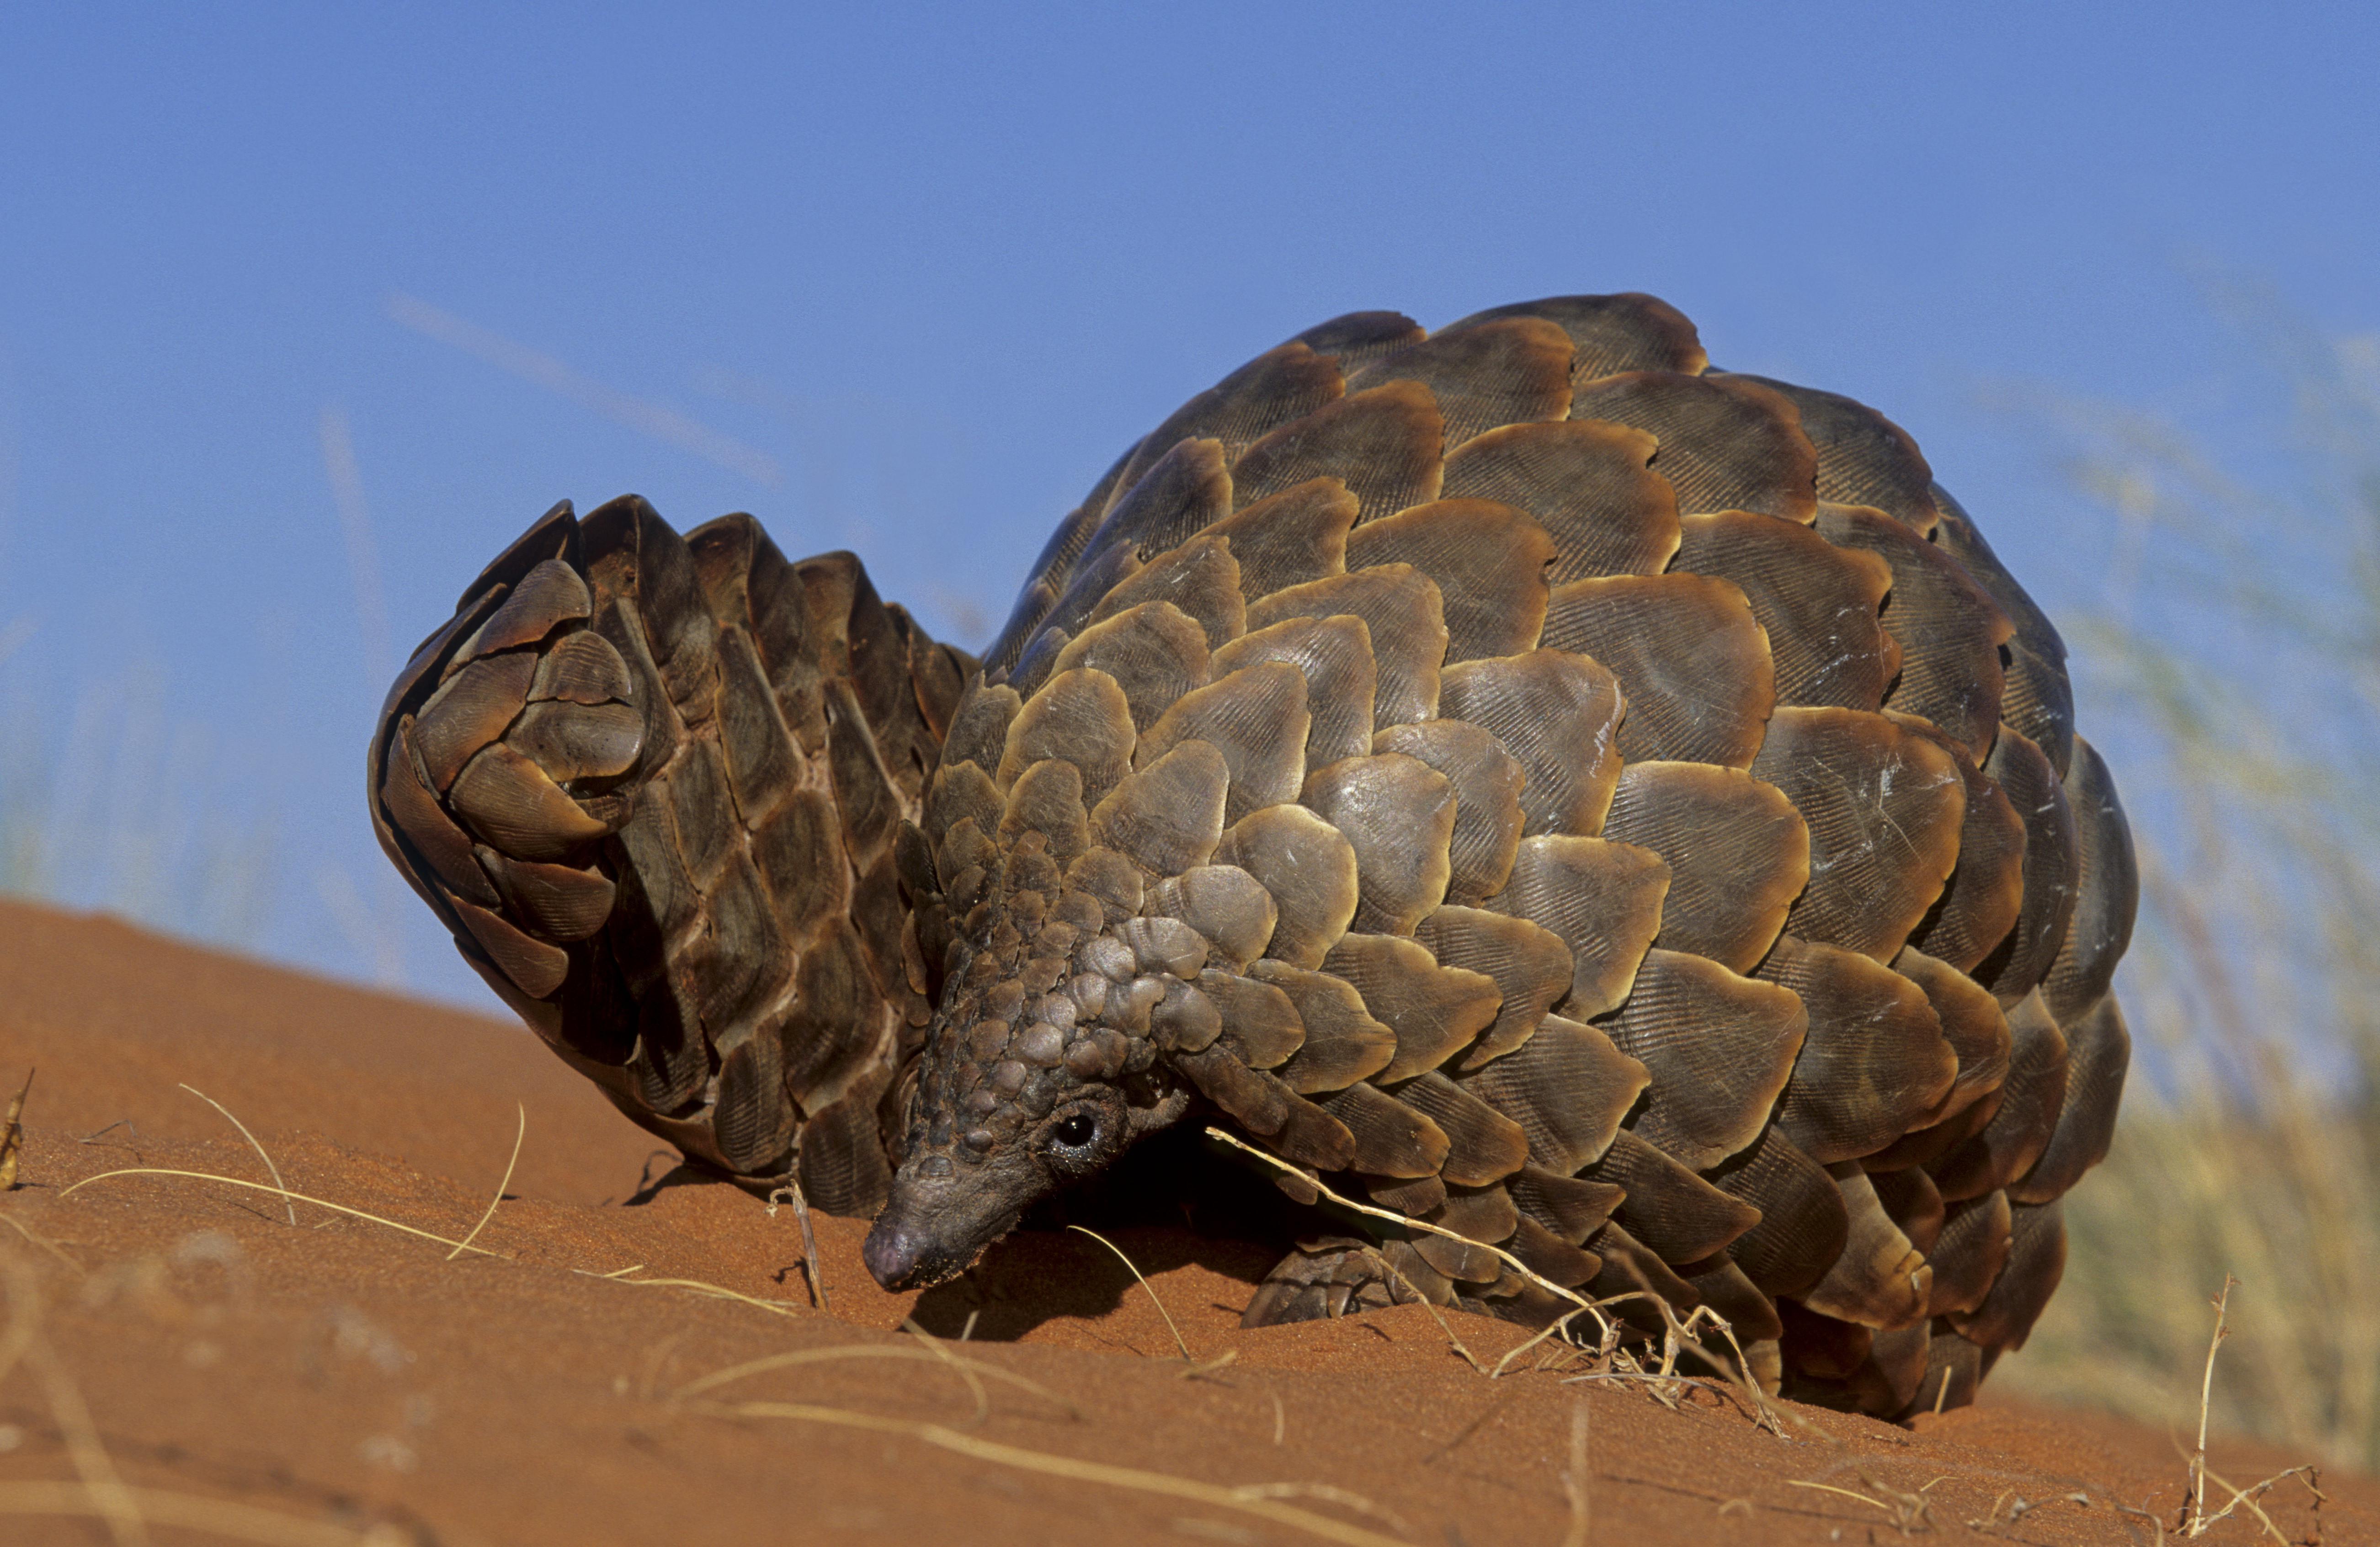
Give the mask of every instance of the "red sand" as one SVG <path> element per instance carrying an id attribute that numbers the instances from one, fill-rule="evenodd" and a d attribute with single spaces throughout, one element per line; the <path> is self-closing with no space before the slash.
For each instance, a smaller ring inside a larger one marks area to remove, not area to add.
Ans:
<path id="1" fill-rule="evenodd" d="M 1168 1229 L 1120 1234 L 1199 1360 L 1232 1360 L 1190 1376 L 1150 1299 L 1114 1260 L 1082 1236 L 1020 1236 L 917 1313 L 946 1332 L 980 1311 L 965 1357 L 1032 1384 L 982 1376 L 987 1419 L 962 1375 L 896 1328 L 917 1298 L 878 1292 L 858 1263 L 858 1222 L 820 1221 L 830 1314 L 810 1309 L 795 1219 L 722 1185 L 674 1186 L 624 1207 L 667 1158 L 516 1027 L 206 952 L 111 922 L 0 903 L 0 1084 L 37 1063 L 20 1190 L 1 1200 L 0 1272 L 11 1297 L 0 1335 L 0 1542 L 109 1542 L 102 1519 L 27 1509 L 88 1505 L 75 1455 L 77 1397 L 106 1465 L 136 1491 L 149 1541 L 431 1543 L 856 1542 L 1380 1541 L 1425 1544 L 1883 1541 L 1901 1535 L 1883 1491 L 1925 1493 L 1924 1533 L 2042 1543 L 2155 1541 L 2156 1528 L 2116 1502 L 2174 1517 L 2184 1471 L 2168 1436 L 2103 1417 L 1995 1401 L 1903 1430 L 1807 1408 L 1781 1440 L 1710 1394 L 1670 1410 L 1642 1389 L 1525 1372 L 1489 1381 L 1455 1356 L 1439 1323 L 1418 1307 L 1320 1325 L 1242 1332 L 1235 1323 L 1261 1255 Z M 488 1207 L 525 1105 L 528 1136 L 511 1186 L 473 1255 L 301 1203 L 296 1229 L 275 1197 L 203 1181 L 140 1175 L 61 1190 L 115 1166 L 173 1166 L 262 1181 L 258 1157 L 182 1081 L 222 1101 L 258 1134 L 291 1189 L 459 1239 Z M 2329 1474 L 2321 1542 L 2380 1542 L 2380 1484 Z M 1577 1411 L 1587 1426 L 1586 1533 L 1577 1538 L 1562 1480 Z M 2216 1469 L 2242 1483 L 2302 1459 L 2234 1443 L 2215 1446 Z M 2315 1539 L 2308 1493 L 2290 1481 L 2266 1505 L 2290 1542 Z M 1489 1362 L 1521 1338 L 1502 1323 L 1453 1314 L 1458 1335 Z M 248 1536 L 173 1527 L 212 1500 L 248 1505 Z M 840 1353 L 686 1393 L 710 1372 L 801 1349 Z M 701 1280 L 765 1305 L 597 1277 L 635 1267 L 630 1278 Z M 1136 1469 L 1141 1479 L 1052 1474 L 1039 1456 Z M 2261 1529 L 2237 1517 L 2204 1540 L 2250 1542 Z"/>

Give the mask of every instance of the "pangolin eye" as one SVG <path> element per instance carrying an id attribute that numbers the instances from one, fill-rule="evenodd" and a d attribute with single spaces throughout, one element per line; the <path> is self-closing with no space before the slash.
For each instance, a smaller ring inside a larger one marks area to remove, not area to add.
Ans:
<path id="1" fill-rule="evenodd" d="M 1064 1117 L 1054 1126 L 1053 1138 L 1059 1144 L 1071 1148 L 1079 1148 L 1088 1145 L 1096 1136 L 1098 1130 L 1096 1120 L 1089 1115 L 1078 1112 Z"/>

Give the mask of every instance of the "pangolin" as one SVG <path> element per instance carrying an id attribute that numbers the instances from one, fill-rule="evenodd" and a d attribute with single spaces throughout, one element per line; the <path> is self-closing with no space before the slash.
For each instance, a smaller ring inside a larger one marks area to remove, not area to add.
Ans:
<path id="1" fill-rule="evenodd" d="M 2105 763 L 2075 731 L 2063 644 L 1900 428 L 1849 398 L 1710 368 L 1692 324 L 1666 303 L 1633 293 L 1502 306 L 1428 333 L 1398 313 L 1356 312 L 1303 332 L 1200 393 L 1122 457 L 1052 535 L 983 660 L 933 640 L 844 553 L 789 562 L 746 514 L 676 534 L 634 496 L 579 518 L 560 504 L 486 569 L 395 683 L 370 752 L 370 806 L 382 843 L 495 991 L 625 1112 L 709 1169 L 873 1222 L 864 1258 L 890 1288 L 957 1275 L 1032 1208 L 1167 1127 L 1217 1122 L 1349 1194 L 1452 1231 L 1305 1242 L 1256 1289 L 1250 1324 L 1342 1314 L 1417 1294 L 1541 1322 L 1567 1307 L 1498 1255 L 1560 1287 L 1713 1308 L 1772 1389 L 1886 1416 L 1967 1401 L 1997 1356 L 2022 1344 L 2062 1271 L 2060 1197 L 2107 1149 L 2130 1049 L 2109 978 L 2129 940 L 2138 887 L 2127 826 Z"/>

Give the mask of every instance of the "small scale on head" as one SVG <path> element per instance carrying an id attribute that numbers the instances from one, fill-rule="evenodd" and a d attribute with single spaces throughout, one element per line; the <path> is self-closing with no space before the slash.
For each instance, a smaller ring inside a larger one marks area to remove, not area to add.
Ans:
<path id="1" fill-rule="evenodd" d="M 902 1165 L 863 1250 L 868 1271 L 887 1289 L 922 1288 L 960 1275 L 1042 1198 L 1106 1169 L 1140 1138 L 1177 1121 L 1190 1107 L 1191 1094 L 1162 1063 L 1160 1045 L 1168 1024 L 1196 1015 L 1203 999 L 1192 984 L 1209 955 L 1206 940 L 1180 920 L 1135 917 L 1121 891 L 1139 889 L 1128 862 L 1110 852 L 1117 867 L 1077 864 L 1068 880 L 1039 833 L 1025 833 L 967 894 L 947 898 L 945 906 L 965 912 L 952 973 L 918 1065 Z"/>

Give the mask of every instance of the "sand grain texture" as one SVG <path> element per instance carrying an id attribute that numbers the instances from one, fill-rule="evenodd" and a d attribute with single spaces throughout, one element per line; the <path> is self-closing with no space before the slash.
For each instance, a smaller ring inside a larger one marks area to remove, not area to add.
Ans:
<path id="1" fill-rule="evenodd" d="M 86 1403 L 105 1454 L 133 1489 L 237 1503 L 383 1544 L 723 1543 L 1303 1542 L 1332 1540 L 1311 1523 L 1037 1470 L 895 1433 L 783 1417 L 724 1416 L 706 1404 L 802 1404 L 952 1432 L 971 1442 L 1232 1487 L 1278 1484 L 1270 1502 L 1390 1541 L 1454 1547 L 1564 1542 L 1572 1517 L 1562 1485 L 1576 1403 L 1589 1412 L 1589 1542 L 1833 1543 L 1900 1539 L 1880 1507 L 1794 1482 L 1925 1491 L 1931 1536 L 2046 1543 L 2153 1541 L 2111 1499 L 2174 1516 L 2183 1470 L 2163 1432 L 1994 1400 L 1906 1431 L 1801 1408 L 1824 1434 L 1774 1438 L 1709 1396 L 1670 1411 L 1638 1389 L 1473 1372 L 1422 1309 L 1245 1333 L 1235 1323 L 1265 1254 L 1167 1228 L 1120 1233 L 1199 1358 L 1231 1362 L 1187 1379 L 1166 1325 L 1121 1264 L 1082 1236 L 1022 1236 L 926 1304 L 876 1291 L 859 1264 L 860 1223 L 822 1219 L 820 1250 L 833 1315 L 809 1310 L 795 1220 L 722 1185 L 664 1186 L 633 1205 L 654 1146 L 516 1027 L 196 949 L 115 923 L 0 903 L 0 1080 L 37 1062 L 21 1190 L 0 1198 L 0 1214 L 56 1251 L 0 1227 L 16 1327 L 30 1317 Z M 302 1204 L 292 1229 L 277 1198 L 195 1180 L 143 1176 L 61 1190 L 117 1166 L 173 1166 L 264 1180 L 255 1153 L 179 1081 L 207 1091 L 256 1131 L 293 1189 L 459 1239 L 483 1214 L 512 1146 L 516 1101 L 528 1110 L 528 1137 L 508 1196 L 470 1255 Z M 0 1505 L 78 1475 L 47 1388 L 27 1362 L 0 1376 Z M 909 1312 L 949 1333 L 978 1313 L 968 1356 L 1051 1393 L 987 1378 L 988 1420 L 959 1376 L 896 1328 Z M 2380 1486 L 2331 1475 L 2324 1543 L 2380 1542 Z M 0 1514 L 0 1541 L 108 1542 L 97 1518 Z M 776 1354 L 879 1349 L 756 1374 L 676 1400 L 706 1374 Z M 2215 1447 L 2216 1468 L 2241 1482 L 2298 1460 L 2248 1444 Z M 590 1276 L 638 1266 L 634 1277 L 702 1279 L 771 1307 Z M 1462 1338 L 1490 1361 L 1521 1337 L 1502 1323 L 1455 1316 Z M 2266 1503 L 2291 1542 L 2313 1529 L 2303 1490 L 2288 1483 Z M 153 1524 L 156 1543 L 237 1540 Z M 2255 1523 L 2236 1518 L 2202 1541 L 2258 1541 Z"/>

